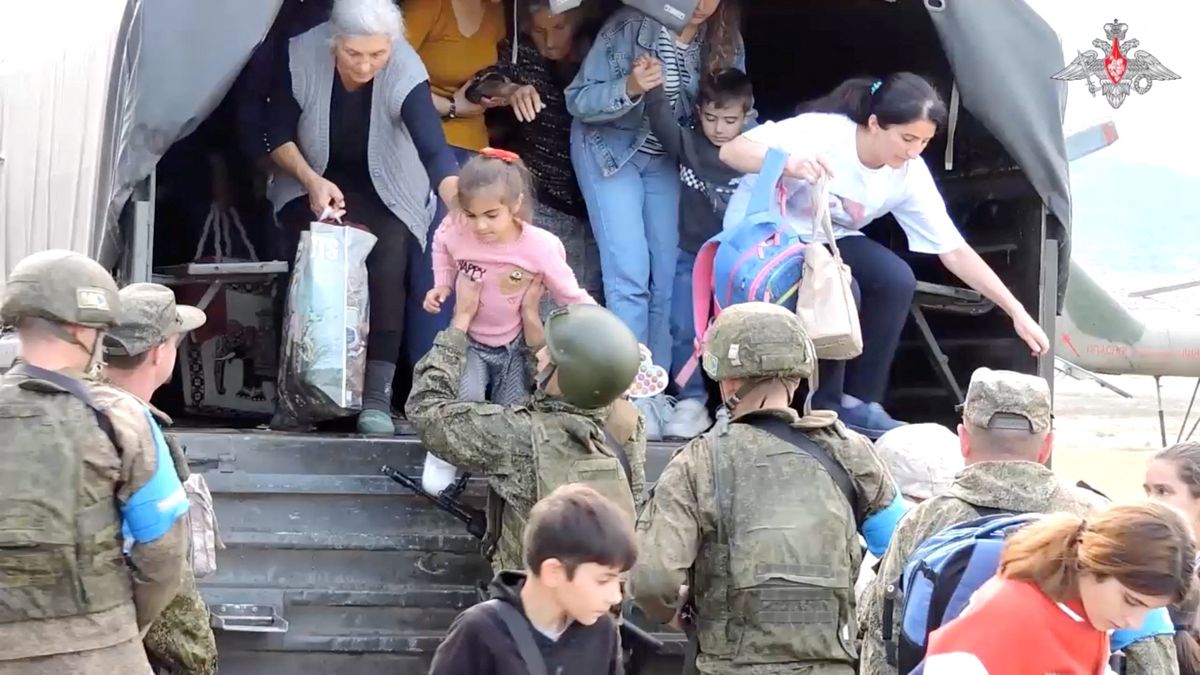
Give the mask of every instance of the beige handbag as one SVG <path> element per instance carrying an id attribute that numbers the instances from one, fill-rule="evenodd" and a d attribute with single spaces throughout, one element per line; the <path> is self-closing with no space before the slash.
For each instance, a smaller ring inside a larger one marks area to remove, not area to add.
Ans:
<path id="1" fill-rule="evenodd" d="M 217 563 L 217 550 L 225 547 L 219 535 L 211 494 L 203 475 L 193 472 L 184 483 L 184 488 L 191 504 L 187 515 L 190 538 L 189 553 L 189 560 L 196 578 L 201 578 L 209 575 L 216 571 Z"/>
<path id="2" fill-rule="evenodd" d="M 813 239 L 805 247 L 802 277 L 798 289 L 796 311 L 814 345 L 818 359 L 835 360 L 851 360 L 862 353 L 862 339 L 858 310 L 853 298 L 851 270 L 842 260 L 832 229 L 827 179 L 822 179 L 811 192 L 814 196 L 813 215 Z M 824 234 L 832 254 L 817 239 L 818 227 Z"/>

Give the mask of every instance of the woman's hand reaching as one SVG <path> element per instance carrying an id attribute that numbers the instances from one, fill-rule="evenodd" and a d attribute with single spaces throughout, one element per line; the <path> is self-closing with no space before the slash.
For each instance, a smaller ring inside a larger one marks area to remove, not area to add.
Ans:
<path id="1" fill-rule="evenodd" d="M 345 199 L 343 193 L 337 185 L 321 176 L 317 175 L 304 186 L 308 194 L 310 208 L 316 217 L 320 218 L 324 213 L 330 218 L 339 219 L 345 215 Z"/>
<path id="2" fill-rule="evenodd" d="M 1034 356 L 1046 355 L 1050 350 L 1050 341 L 1038 322 L 1026 311 L 1021 310 L 1013 319 L 1014 328 L 1019 337 L 1027 344 Z"/>
<path id="3" fill-rule="evenodd" d="M 826 162 L 819 156 L 808 157 L 792 155 L 788 159 L 785 165 L 784 174 L 789 177 L 804 180 L 814 185 L 823 178 L 831 178 L 833 173 Z"/>
<path id="4" fill-rule="evenodd" d="M 536 89 L 531 85 L 521 85 L 507 99 L 517 120 L 524 123 L 532 122 L 545 107 Z"/>

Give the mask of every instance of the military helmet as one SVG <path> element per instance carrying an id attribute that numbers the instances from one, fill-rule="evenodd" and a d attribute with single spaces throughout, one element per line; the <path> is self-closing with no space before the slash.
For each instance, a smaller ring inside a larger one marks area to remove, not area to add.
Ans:
<path id="1" fill-rule="evenodd" d="M 114 324 L 120 307 L 117 284 L 105 268 L 87 256 L 67 250 L 48 250 L 30 255 L 18 262 L 12 270 L 5 285 L 0 313 L 0 319 L 6 324 L 15 325 L 20 319 L 34 317 L 61 323 L 76 324 L 91 328 L 104 329 Z"/>
<path id="2" fill-rule="evenodd" d="M 708 330 L 702 357 L 703 369 L 715 381 L 779 377 L 809 378 L 812 374 L 816 363 L 815 350 L 800 321 L 794 313 L 778 305 L 762 302 L 751 302 L 734 305 L 722 311 Z"/>
<path id="3" fill-rule="evenodd" d="M 637 340 L 629 328 L 609 310 L 591 304 L 574 304 L 556 310 L 550 313 L 545 322 L 545 337 L 551 360 L 556 367 L 559 387 L 565 400 L 573 405 L 583 408 L 598 408 L 608 405 L 627 391 L 636 376 L 640 362 L 640 354 Z"/>

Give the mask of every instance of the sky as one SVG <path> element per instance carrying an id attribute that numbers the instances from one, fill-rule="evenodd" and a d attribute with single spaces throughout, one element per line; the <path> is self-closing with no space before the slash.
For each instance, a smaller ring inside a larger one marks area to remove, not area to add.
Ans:
<path id="1" fill-rule="evenodd" d="M 1142 96 L 1132 92 L 1121 107 L 1114 110 L 1100 94 L 1092 98 L 1083 81 L 1068 82 L 1067 131 L 1108 119 L 1115 120 L 1119 136 L 1118 142 L 1103 152 L 1137 161 L 1165 165 L 1200 178 L 1200 135 L 1195 130 L 1195 121 L 1200 115 L 1200 52 L 1194 44 L 1195 35 L 1200 28 L 1200 4 L 1192 0 L 1143 0 L 1138 3 L 1113 0 L 1027 0 L 1060 35 L 1067 63 L 1073 59 L 1077 51 L 1092 49 L 1091 40 L 1104 37 L 1103 25 L 1117 19 L 1129 26 L 1125 39 L 1136 38 L 1142 43 L 1138 48 L 1149 52 L 1168 68 L 1181 76 L 1180 80 L 1154 82 L 1151 90 Z M 1189 152 L 1182 152 L 1186 144 L 1193 149 Z"/>

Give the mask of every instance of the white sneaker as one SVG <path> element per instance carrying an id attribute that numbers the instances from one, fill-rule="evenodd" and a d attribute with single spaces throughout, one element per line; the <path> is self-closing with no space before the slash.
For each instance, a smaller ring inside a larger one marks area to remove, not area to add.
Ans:
<path id="1" fill-rule="evenodd" d="M 660 394 L 649 398 L 635 399 L 633 402 L 643 416 L 645 424 L 645 433 L 647 441 L 663 441 L 663 427 L 671 417 L 675 402 L 673 398 Z"/>
<path id="2" fill-rule="evenodd" d="M 684 439 L 690 440 L 701 434 L 712 426 L 713 422 L 703 401 L 698 399 L 685 399 L 677 403 L 668 421 L 663 428 L 663 435 L 669 438 Z"/>

